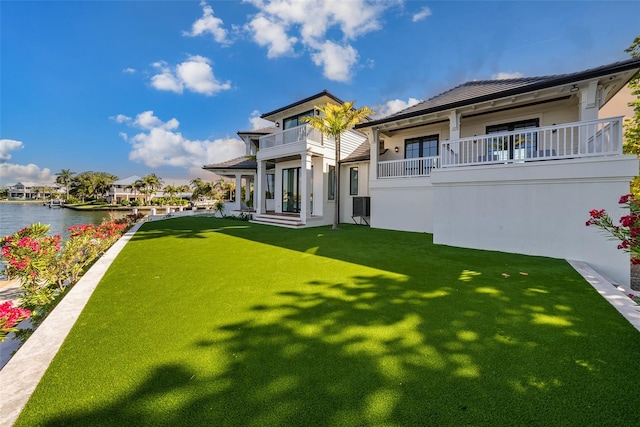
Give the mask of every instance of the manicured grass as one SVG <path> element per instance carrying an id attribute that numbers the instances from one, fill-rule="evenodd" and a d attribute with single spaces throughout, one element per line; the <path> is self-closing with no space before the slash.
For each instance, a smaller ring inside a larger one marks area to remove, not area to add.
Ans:
<path id="1" fill-rule="evenodd" d="M 640 352 L 640 335 L 564 261 L 432 245 L 431 235 L 345 226 L 337 232 L 324 228 L 291 230 L 218 219 L 193 217 L 146 223 L 119 255 L 103 279 L 22 414 L 16 425 L 76 426 L 311 426 L 532 425 L 603 426 L 640 425 L 640 414 L 634 407 L 640 388 L 635 370 Z"/>

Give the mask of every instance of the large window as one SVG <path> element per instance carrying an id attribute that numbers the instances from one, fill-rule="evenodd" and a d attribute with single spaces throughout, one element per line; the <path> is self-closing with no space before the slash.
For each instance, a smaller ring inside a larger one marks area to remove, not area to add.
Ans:
<path id="1" fill-rule="evenodd" d="M 405 158 L 407 159 L 412 158 L 429 157 L 438 156 L 439 139 L 438 135 L 429 135 L 405 140 Z"/>
<path id="2" fill-rule="evenodd" d="M 314 112 L 315 111 L 311 110 L 306 112 L 293 116 L 284 119 L 283 124 L 283 129 L 288 129 L 299 126 L 305 123 L 301 119 L 309 116 L 313 117 Z"/>
<path id="3" fill-rule="evenodd" d="M 351 167 L 350 170 L 350 195 L 357 195 L 358 193 L 358 168 L 356 167 Z"/>
<path id="4" fill-rule="evenodd" d="M 501 161 L 506 160 L 523 160 L 534 155 L 537 149 L 537 132 L 529 132 L 525 130 L 539 127 L 539 119 L 530 119 L 527 120 L 496 125 L 487 126 L 486 131 L 487 134 L 497 134 L 511 132 L 510 135 L 498 136 L 493 137 L 488 140 L 488 159 Z M 514 134 L 512 132 L 518 132 Z"/>
<path id="5" fill-rule="evenodd" d="M 266 177 L 266 187 L 265 198 L 268 199 L 274 199 L 275 181 L 275 175 L 273 174 L 267 174 Z"/>
<path id="6" fill-rule="evenodd" d="M 282 211 L 287 212 L 296 213 L 300 212 L 300 173 L 301 167 L 295 168 L 282 169 Z"/>
<path id="7" fill-rule="evenodd" d="M 329 165 L 328 174 L 328 200 L 335 200 L 335 182 L 336 177 L 335 172 L 336 168 L 332 165 Z"/>

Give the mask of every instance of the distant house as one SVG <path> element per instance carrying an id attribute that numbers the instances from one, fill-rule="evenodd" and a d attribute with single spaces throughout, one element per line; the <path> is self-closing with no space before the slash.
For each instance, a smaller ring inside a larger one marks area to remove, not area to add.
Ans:
<path id="1" fill-rule="evenodd" d="M 138 176 L 134 175 L 129 177 L 115 181 L 110 185 L 106 199 L 108 203 L 119 204 L 126 200 L 130 202 L 137 200 L 144 202 L 147 196 L 138 189 L 135 184 L 142 178 Z"/>
<path id="2" fill-rule="evenodd" d="M 27 182 L 18 182 L 12 186 L 8 186 L 8 198 L 15 200 L 40 200 L 49 199 L 57 196 L 64 192 L 65 188 L 57 184 L 47 184 Z"/>
<path id="3" fill-rule="evenodd" d="M 368 222 L 372 227 L 432 233 L 434 243 L 499 251 L 495 262 L 509 264 L 508 252 L 581 260 L 620 283 L 629 284 L 629 256 L 616 248 L 616 243 L 606 239 L 596 230 L 584 226 L 590 210 L 597 208 L 619 213 L 618 197 L 629 192 L 629 182 L 638 172 L 638 157 L 622 155 L 622 116 L 602 117 L 601 110 L 640 69 L 640 57 L 573 73 L 503 80 L 473 81 L 456 87 L 390 116 L 364 121 L 345 134 L 338 166 L 334 157 L 333 142 L 300 120 L 306 115 L 319 114 L 314 105 L 343 102 L 326 91 L 261 115 L 275 125 L 263 132 L 239 132 L 247 146 L 247 153 L 256 159 L 236 159 L 225 164 L 207 165 L 203 168 L 255 182 L 254 221 L 290 227 L 306 227 L 332 223 L 335 198 L 333 188 L 336 166 L 341 174 L 340 221 Z"/>

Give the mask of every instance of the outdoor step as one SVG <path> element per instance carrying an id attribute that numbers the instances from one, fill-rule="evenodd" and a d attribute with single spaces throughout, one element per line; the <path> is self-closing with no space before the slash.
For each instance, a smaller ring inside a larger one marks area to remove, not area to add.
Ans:
<path id="1" fill-rule="evenodd" d="M 304 225 L 299 217 L 290 217 L 278 215 L 266 215 L 254 215 L 253 219 L 249 222 L 270 225 L 277 225 L 286 227 L 295 228 L 303 227 Z"/>

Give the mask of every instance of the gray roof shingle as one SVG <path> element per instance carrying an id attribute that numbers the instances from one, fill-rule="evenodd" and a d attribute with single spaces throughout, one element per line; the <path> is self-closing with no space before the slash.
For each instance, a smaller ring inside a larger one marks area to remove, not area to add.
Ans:
<path id="1" fill-rule="evenodd" d="M 356 125 L 355 128 L 362 128 L 426 114 L 455 108 L 500 98 L 571 83 L 619 72 L 640 68 L 640 57 L 631 59 L 572 73 L 534 77 L 499 80 L 488 80 L 467 82 L 403 110 L 380 119 Z"/>

